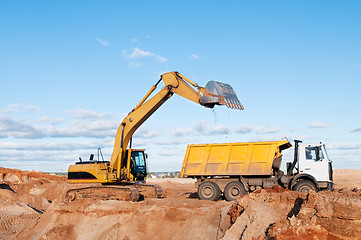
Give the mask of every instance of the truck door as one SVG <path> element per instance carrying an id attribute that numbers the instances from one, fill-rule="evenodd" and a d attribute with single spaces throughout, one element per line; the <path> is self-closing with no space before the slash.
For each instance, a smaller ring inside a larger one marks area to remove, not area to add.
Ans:
<path id="1" fill-rule="evenodd" d="M 306 145 L 303 150 L 300 151 L 299 165 L 300 169 L 299 169 L 301 174 L 303 173 L 308 174 L 312 176 L 318 181 L 329 181 L 329 176 L 328 172 L 329 172 L 328 160 L 323 151 L 323 149 L 321 145 L 320 146 L 316 146 Z"/>

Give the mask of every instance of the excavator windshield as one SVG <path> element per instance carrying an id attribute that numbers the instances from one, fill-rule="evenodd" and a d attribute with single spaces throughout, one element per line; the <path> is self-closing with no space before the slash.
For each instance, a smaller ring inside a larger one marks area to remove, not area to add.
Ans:
<path id="1" fill-rule="evenodd" d="M 133 159 L 135 164 L 135 168 L 141 170 L 139 169 L 144 169 L 145 167 L 145 156 L 144 152 L 140 151 L 133 151 L 132 154 L 132 159 Z"/>
<path id="2" fill-rule="evenodd" d="M 131 171 L 135 178 L 135 180 L 144 180 L 147 174 L 146 167 L 146 162 L 145 153 L 142 151 L 132 151 L 131 158 Z"/>

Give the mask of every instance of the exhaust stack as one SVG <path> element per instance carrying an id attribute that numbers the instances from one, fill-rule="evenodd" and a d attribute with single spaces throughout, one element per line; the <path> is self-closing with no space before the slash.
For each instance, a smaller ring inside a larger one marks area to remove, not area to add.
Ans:
<path id="1" fill-rule="evenodd" d="M 202 97 L 200 99 L 200 103 L 205 106 L 212 108 L 216 105 L 226 105 L 228 108 L 240 110 L 244 110 L 243 106 L 240 102 L 235 92 L 232 87 L 228 84 L 215 81 L 209 81 L 204 88 L 204 93 Z"/>

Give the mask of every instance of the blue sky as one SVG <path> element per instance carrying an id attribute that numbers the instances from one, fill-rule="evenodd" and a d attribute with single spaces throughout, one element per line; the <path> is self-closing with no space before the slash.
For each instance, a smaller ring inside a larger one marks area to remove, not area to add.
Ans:
<path id="1" fill-rule="evenodd" d="M 97 1 L 0 1 L 0 78 L 2 89 L 0 96 L 0 166 L 28 170 L 51 171 L 64 171 L 81 156 L 84 160 L 100 146 L 106 158 L 110 158 L 115 134 L 119 124 L 125 116 L 140 100 L 163 72 L 178 71 L 203 87 L 210 79 L 228 83 L 235 89 L 246 110 L 238 111 L 219 106 L 213 110 L 204 108 L 178 96 L 171 97 L 137 132 L 133 141 L 134 147 L 146 148 L 150 171 L 180 171 L 187 143 L 214 143 L 290 139 L 300 139 L 306 142 L 324 142 L 336 168 L 348 168 L 361 169 L 361 80 L 361 3 L 356 1 Z M 285 161 L 291 159 L 292 149 L 285 153 Z"/>

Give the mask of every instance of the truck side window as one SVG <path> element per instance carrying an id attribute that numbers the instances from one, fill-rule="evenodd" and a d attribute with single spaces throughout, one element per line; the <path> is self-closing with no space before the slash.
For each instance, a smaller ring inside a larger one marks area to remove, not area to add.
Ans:
<path id="1" fill-rule="evenodd" d="M 316 151 L 315 147 L 306 147 L 305 149 L 306 153 L 305 151 L 306 155 L 306 160 L 312 160 L 317 161 L 316 155 Z"/>

